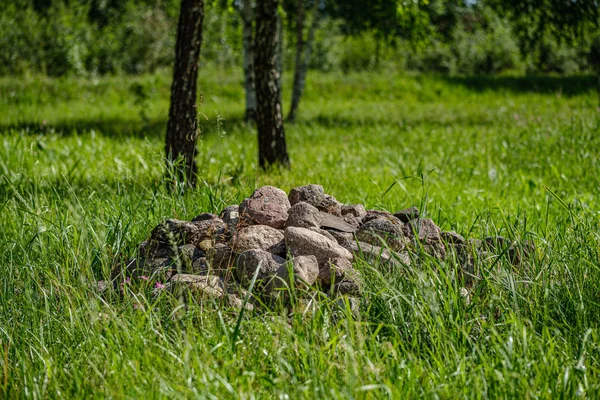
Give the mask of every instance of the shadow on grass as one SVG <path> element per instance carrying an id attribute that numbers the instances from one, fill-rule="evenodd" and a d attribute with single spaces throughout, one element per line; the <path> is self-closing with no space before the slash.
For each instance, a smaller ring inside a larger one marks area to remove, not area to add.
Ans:
<path id="1" fill-rule="evenodd" d="M 536 93 L 547 94 L 560 93 L 566 96 L 574 96 L 596 91 L 597 83 L 597 77 L 592 75 L 582 75 L 565 77 L 557 76 L 534 76 L 516 77 L 494 76 L 447 77 L 443 78 L 447 83 L 465 86 L 468 89 L 480 92 L 487 91 L 507 91 L 515 93 Z"/>
<path id="2" fill-rule="evenodd" d="M 51 123 L 28 122 L 14 123 L 0 123 L 0 133 L 14 131 L 28 135 L 49 135 L 68 136 L 95 133 L 107 137 L 119 139 L 130 138 L 162 138 L 166 133 L 167 119 L 159 119 L 144 122 L 138 119 L 106 118 L 108 119 L 76 119 Z M 221 124 L 228 132 L 236 132 L 236 128 L 246 125 L 242 116 L 233 116 L 225 119 Z M 202 136 L 210 136 L 218 133 L 217 121 L 211 120 L 203 124 Z"/>

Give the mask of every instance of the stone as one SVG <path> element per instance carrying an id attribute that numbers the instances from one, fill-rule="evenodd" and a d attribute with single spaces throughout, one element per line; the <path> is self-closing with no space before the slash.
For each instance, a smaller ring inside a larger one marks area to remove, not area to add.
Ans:
<path id="1" fill-rule="evenodd" d="M 354 242 L 354 236 L 352 233 L 336 231 L 337 230 L 326 230 L 333 239 L 337 241 L 338 244 L 347 249 L 350 250 L 350 243 Z"/>
<path id="2" fill-rule="evenodd" d="M 314 232 L 318 233 L 335 242 L 337 242 L 337 241 L 333 235 L 328 231 L 324 229 L 318 228 L 307 228 Z"/>
<path id="3" fill-rule="evenodd" d="M 323 235 L 305 228 L 295 227 L 290 227 L 285 229 L 284 234 L 286 246 L 294 257 L 305 255 L 314 255 L 319 263 L 320 268 L 324 265 L 331 259 L 339 257 L 345 258 L 351 260 L 353 255 L 347 250 L 342 247 L 336 242 L 329 239 Z"/>
<path id="4" fill-rule="evenodd" d="M 508 239 L 501 236 L 492 236 L 484 238 L 483 242 L 483 246 L 485 250 L 492 251 L 497 255 L 506 254 L 511 264 L 516 266 L 521 264 L 525 260 L 531 257 L 531 256 L 535 251 L 535 246 L 532 241 L 526 240 L 521 243 L 516 242 L 512 242 Z"/>
<path id="5" fill-rule="evenodd" d="M 384 243 L 395 251 L 402 251 L 405 245 L 404 234 L 402 229 L 403 225 L 400 221 L 389 218 L 376 218 L 365 223 L 361 226 L 356 235 L 358 240 L 376 246 L 380 246 Z"/>
<path id="6" fill-rule="evenodd" d="M 321 218 L 320 227 L 330 229 L 332 229 L 343 232 L 354 232 L 358 229 L 359 225 L 358 221 L 354 217 L 350 216 L 342 217 L 332 214 L 321 212 Z"/>
<path id="7" fill-rule="evenodd" d="M 355 296 L 361 296 L 362 292 L 359 283 L 351 279 L 345 279 L 333 285 L 333 295 L 337 297 L 338 296 L 346 295 Z"/>
<path id="8" fill-rule="evenodd" d="M 194 222 L 198 228 L 199 236 L 196 243 L 192 243 L 197 245 L 202 242 L 208 240 L 214 243 L 219 243 L 227 241 L 230 237 L 227 230 L 227 226 L 221 219 L 214 215 L 214 218 L 202 220 Z"/>
<path id="9" fill-rule="evenodd" d="M 446 231 L 441 233 L 441 237 L 444 242 L 450 244 L 464 244 L 466 243 L 466 239 L 464 237 L 457 233 L 453 231 Z"/>
<path id="10" fill-rule="evenodd" d="M 320 211 L 315 207 L 308 203 L 304 202 L 298 202 L 292 206 L 288 211 L 288 218 L 285 225 L 287 227 L 318 228 L 321 226 L 321 222 L 323 218 Z"/>
<path id="11" fill-rule="evenodd" d="M 174 296 L 187 298 L 188 292 L 191 294 L 192 298 L 196 300 L 215 299 L 223 297 L 225 293 L 224 283 L 220 277 L 212 275 L 201 275 L 175 274 L 165 286 Z"/>
<path id="12" fill-rule="evenodd" d="M 247 250 L 256 249 L 267 251 L 273 254 L 284 256 L 286 251 L 283 232 L 269 226 L 263 225 L 251 225 L 238 231 L 231 241 L 234 252 L 240 254 Z"/>
<path id="13" fill-rule="evenodd" d="M 321 185 L 309 184 L 310 185 L 300 186 L 292 189 L 288 197 L 291 205 L 292 206 L 300 202 L 305 202 L 315 207 L 324 199 L 325 195 L 323 187 Z"/>
<path id="14" fill-rule="evenodd" d="M 446 255 L 446 250 L 441 235 L 441 230 L 431 219 L 425 218 L 411 221 L 403 226 L 403 230 L 406 237 L 411 241 L 413 246 L 417 247 L 422 246 L 426 253 L 438 259 L 444 259 Z"/>
<path id="15" fill-rule="evenodd" d="M 319 210 L 324 212 L 330 214 L 341 216 L 341 209 L 343 204 L 338 201 L 334 196 L 328 195 L 326 194 L 322 200 L 316 206 Z"/>
<path id="16" fill-rule="evenodd" d="M 228 232 L 232 236 L 237 232 L 239 223 L 239 205 L 231 205 L 222 210 L 219 216 L 224 223 L 226 224 Z"/>
<path id="17" fill-rule="evenodd" d="M 219 219 L 220 218 L 216 215 L 211 213 L 201 213 L 192 220 L 192 222 L 197 222 L 213 220 L 215 219 Z"/>
<path id="18" fill-rule="evenodd" d="M 366 214 L 366 210 L 362 204 L 355 204 L 351 205 L 345 205 L 341 207 L 341 215 L 345 217 L 346 216 L 352 216 L 359 220 L 363 218 Z"/>
<path id="19" fill-rule="evenodd" d="M 196 223 L 174 219 L 167 219 L 156 226 L 151 233 L 151 240 L 171 246 L 178 246 L 186 244 L 197 244 L 201 236 L 200 228 Z"/>
<path id="20" fill-rule="evenodd" d="M 223 244 L 216 244 L 209 258 L 210 262 L 210 273 L 218 276 L 229 282 L 233 278 L 235 267 L 234 268 L 235 256 L 230 246 Z"/>
<path id="21" fill-rule="evenodd" d="M 238 281 L 243 285 L 249 285 L 252 280 L 257 268 L 259 268 L 256 284 L 258 288 L 264 287 L 269 280 L 274 276 L 285 261 L 285 259 L 263 250 L 257 250 L 254 249 L 245 251 L 238 256 L 236 269 Z"/>
<path id="22" fill-rule="evenodd" d="M 362 242 L 351 242 L 350 249 L 356 258 L 362 258 L 366 261 L 372 263 L 380 263 L 387 266 L 395 266 L 401 263 L 407 266 L 410 266 L 411 262 L 410 256 L 405 252 L 393 253 L 387 249 Z"/>
<path id="23" fill-rule="evenodd" d="M 333 310 L 335 319 L 340 318 L 345 315 L 346 312 L 348 312 L 352 318 L 358 318 L 360 314 L 360 302 L 357 298 L 345 295 L 337 298 L 333 303 Z"/>
<path id="24" fill-rule="evenodd" d="M 288 262 L 281 265 L 270 282 L 266 291 L 272 294 L 276 294 L 275 292 L 284 290 L 290 287 L 291 282 L 293 282 L 295 288 L 307 288 L 311 286 L 316 282 L 319 275 L 319 266 L 316 257 L 311 255 L 312 256 L 301 256 L 295 257 Z"/>
<path id="25" fill-rule="evenodd" d="M 270 186 L 264 186 L 256 189 L 250 197 L 245 199 L 240 205 L 239 210 L 239 217 L 241 223 L 249 225 L 266 225 L 278 229 L 283 229 L 288 217 L 288 211 L 291 206 L 287 196 L 283 190 Z"/>
<path id="26" fill-rule="evenodd" d="M 382 218 L 395 218 L 390 212 L 381 210 L 367 210 L 365 216 L 364 215 L 360 223 L 364 224 L 372 220 Z"/>
<path id="27" fill-rule="evenodd" d="M 352 262 L 351 264 L 350 260 L 344 257 L 336 257 L 328 260 L 328 262 L 320 266 L 318 276 L 318 282 L 324 287 L 328 287 L 332 284 L 334 284 L 337 282 L 341 282 L 346 276 L 348 274 L 353 271 Z"/>
<path id="28" fill-rule="evenodd" d="M 407 223 L 411 221 L 419 218 L 419 212 L 418 208 L 413 206 L 413 207 L 408 208 L 394 213 L 394 216 L 404 223 Z"/>

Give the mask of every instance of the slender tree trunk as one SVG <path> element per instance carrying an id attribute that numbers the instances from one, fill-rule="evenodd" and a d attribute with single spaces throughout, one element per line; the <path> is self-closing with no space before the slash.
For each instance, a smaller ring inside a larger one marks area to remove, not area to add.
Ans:
<path id="1" fill-rule="evenodd" d="M 165 149 L 167 164 L 167 178 L 181 181 L 185 180 L 191 185 L 195 185 L 196 179 L 197 167 L 194 159 L 196 151 L 196 139 L 198 131 L 196 113 L 198 64 L 202 41 L 202 30 L 204 14 L 204 0 L 182 0 L 178 24 L 175 54 L 175 61 L 171 91 L 170 107 L 167 128 Z"/>
<path id="2" fill-rule="evenodd" d="M 277 37 L 276 60 L 276 66 L 278 74 L 277 83 L 279 95 L 279 101 L 282 105 L 282 86 L 283 64 L 283 23 L 282 18 L 279 12 L 277 12 Z"/>
<path id="3" fill-rule="evenodd" d="M 313 18 L 306 41 L 303 38 L 303 22 L 300 24 L 300 16 L 297 25 L 297 36 L 296 59 L 291 105 L 287 120 L 293 121 L 295 120 L 297 112 L 303 92 L 311 54 L 315 33 L 320 23 L 321 15 L 319 8 L 319 1 L 316 0 Z M 298 5 L 300 8 L 302 3 L 300 0 Z M 304 20 L 304 14 L 301 19 Z M 297 11 L 300 15 L 300 10 Z"/>
<path id="4" fill-rule="evenodd" d="M 255 60 L 254 64 L 257 104 L 257 116 L 259 165 L 264 169 L 274 164 L 281 164 L 289 167 L 289 158 L 287 152 L 280 99 L 281 95 L 278 83 L 279 75 L 277 68 L 276 55 L 278 43 L 277 16 L 277 10 L 280 0 L 262 0 L 257 2 L 255 48 Z"/>
<path id="5" fill-rule="evenodd" d="M 243 34 L 242 38 L 243 44 L 243 66 L 245 82 L 244 82 L 246 97 L 246 105 L 245 118 L 246 122 L 251 122 L 256 120 L 256 97 L 254 77 L 253 64 L 254 53 L 253 44 L 253 19 L 252 0 L 243 0 L 242 5 L 241 12 L 243 24 Z"/>

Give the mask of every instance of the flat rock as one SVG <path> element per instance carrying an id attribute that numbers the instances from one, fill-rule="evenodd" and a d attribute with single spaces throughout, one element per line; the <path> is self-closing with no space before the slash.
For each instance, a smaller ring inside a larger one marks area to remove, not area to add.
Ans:
<path id="1" fill-rule="evenodd" d="M 321 227 L 321 222 L 323 218 L 320 211 L 315 207 L 308 203 L 304 202 L 298 202 L 292 206 L 288 211 L 288 218 L 285 225 L 287 227 L 317 228 Z"/>
<path id="2" fill-rule="evenodd" d="M 351 216 L 342 217 L 324 212 L 320 212 L 321 217 L 320 228 L 332 229 L 343 232 L 349 232 L 351 233 L 357 230 L 359 225 L 357 220 Z"/>
<path id="3" fill-rule="evenodd" d="M 403 225 L 400 221 L 385 217 L 370 220 L 362 225 L 356 234 L 358 240 L 368 243 L 372 245 L 380 246 L 385 242 L 393 251 L 402 251 L 405 245 L 404 238 L 404 234 L 402 229 Z"/>
<path id="4" fill-rule="evenodd" d="M 231 242 L 235 253 L 240 254 L 247 250 L 256 249 L 263 250 L 278 255 L 285 256 L 285 245 L 283 232 L 269 226 L 263 225 L 251 225 L 240 230 L 236 233 Z"/>
<path id="5" fill-rule="evenodd" d="M 300 202 L 305 202 L 315 207 L 320 204 L 323 200 L 325 196 L 324 190 L 321 185 L 309 184 L 310 185 L 301 186 L 294 188 L 290 191 L 289 197 L 289 201 L 292 206 Z"/>
<path id="6" fill-rule="evenodd" d="M 240 205 L 239 210 L 239 217 L 241 222 L 250 225 L 258 224 L 265 225 L 278 229 L 283 229 L 288 217 L 288 211 L 291 206 L 287 196 L 283 190 L 270 186 L 265 186 L 256 189 L 250 197 L 245 199 Z"/>
<path id="7" fill-rule="evenodd" d="M 284 232 L 286 246 L 293 256 L 314 255 L 319 263 L 319 266 L 325 265 L 329 260 L 339 257 L 345 258 L 351 260 L 353 255 L 347 250 L 342 247 L 336 242 L 329 239 L 323 235 L 305 228 L 293 227 L 288 227 Z"/>

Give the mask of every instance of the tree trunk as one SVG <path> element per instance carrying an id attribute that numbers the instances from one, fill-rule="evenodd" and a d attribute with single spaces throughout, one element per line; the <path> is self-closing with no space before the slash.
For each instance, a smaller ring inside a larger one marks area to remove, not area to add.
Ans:
<path id="1" fill-rule="evenodd" d="M 305 84 L 315 33 L 320 23 L 321 15 L 319 8 L 320 1 L 315 1 L 315 8 L 312 22 L 308 32 L 306 43 L 303 38 L 303 23 L 300 22 L 300 8 L 302 5 L 302 1 L 298 1 L 298 9 L 297 36 L 296 59 L 291 105 L 288 120 L 293 121 L 295 120 L 300 101 L 302 96 Z M 302 9 L 302 22 L 304 19 L 304 14 Z"/>
<path id="2" fill-rule="evenodd" d="M 282 105 L 282 86 L 283 64 L 283 23 L 282 18 L 279 12 L 277 12 L 277 37 L 276 60 L 276 66 L 278 74 L 277 83 L 279 95 L 279 101 Z"/>
<path id="3" fill-rule="evenodd" d="M 256 97 L 254 77 L 253 64 L 254 53 L 253 44 L 253 19 L 252 0 L 243 0 L 241 11 L 243 26 L 243 34 L 242 38 L 243 46 L 243 58 L 244 82 L 246 97 L 246 101 L 245 122 L 252 122 L 256 120 Z"/>
<path id="4" fill-rule="evenodd" d="M 257 2 L 255 48 L 255 58 L 254 65 L 257 103 L 257 116 L 259 165 L 264 169 L 274 164 L 281 164 L 289 167 L 289 158 L 287 152 L 280 99 L 281 95 L 278 83 L 279 75 L 277 68 L 276 57 L 278 43 L 277 10 L 280 0 L 262 0 Z"/>
<path id="5" fill-rule="evenodd" d="M 187 181 L 191 186 L 195 185 L 196 179 L 197 167 L 194 159 L 196 151 L 196 140 L 198 133 L 196 108 L 198 64 L 202 41 L 202 30 L 204 14 L 204 0 L 182 0 L 178 24 L 175 54 L 175 61 L 171 91 L 171 101 L 168 120 L 165 146 L 167 165 L 167 178 L 182 181 Z"/>

